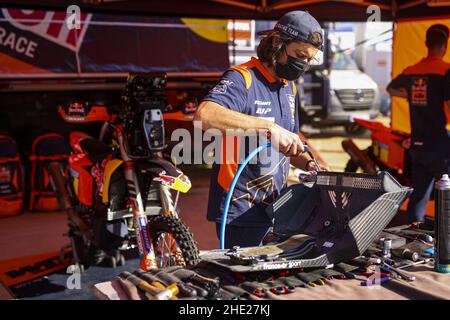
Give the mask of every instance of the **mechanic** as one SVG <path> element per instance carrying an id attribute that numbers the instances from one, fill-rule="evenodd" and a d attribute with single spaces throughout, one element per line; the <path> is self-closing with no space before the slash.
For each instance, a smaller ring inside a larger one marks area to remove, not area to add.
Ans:
<path id="1" fill-rule="evenodd" d="M 408 99 L 410 112 L 411 134 L 411 145 L 410 152 L 412 163 L 412 182 L 414 190 L 411 195 L 407 210 L 409 222 L 417 226 L 424 221 L 427 202 L 432 192 L 435 179 L 450 171 L 450 136 L 445 123 L 450 120 L 450 64 L 443 61 L 447 48 L 449 33 L 449 28 L 441 24 L 436 24 L 427 29 L 426 40 L 426 45 L 428 49 L 428 55 L 416 64 L 407 68 L 388 85 L 387 89 L 390 95 Z"/>
<path id="2" fill-rule="evenodd" d="M 320 25 L 308 12 L 294 11 L 283 15 L 272 30 L 260 32 L 262 38 L 257 49 L 258 58 L 252 58 L 249 62 L 232 68 L 225 72 L 219 84 L 208 93 L 198 108 L 194 120 L 201 121 L 203 129 L 215 128 L 224 133 L 229 129 L 262 130 L 269 136 L 280 161 L 272 165 L 274 170 L 268 173 L 263 171 L 260 162 L 246 166 L 235 188 L 229 210 L 227 227 L 225 237 L 225 247 L 230 248 L 236 245 L 244 247 L 260 245 L 272 226 L 272 221 L 265 212 L 266 206 L 274 200 L 287 185 L 290 163 L 296 167 L 306 171 L 318 170 L 313 161 L 304 153 L 304 146 L 299 137 L 298 101 L 297 90 L 293 81 L 298 79 L 308 68 L 311 62 L 323 46 L 323 33 Z M 238 167 L 237 156 L 234 163 L 214 163 L 211 178 L 207 217 L 209 221 L 215 221 L 217 234 L 219 236 L 224 203 L 229 187 Z M 222 147 L 222 158 L 228 141 L 226 137 Z M 246 155 L 253 150 L 246 150 Z"/>

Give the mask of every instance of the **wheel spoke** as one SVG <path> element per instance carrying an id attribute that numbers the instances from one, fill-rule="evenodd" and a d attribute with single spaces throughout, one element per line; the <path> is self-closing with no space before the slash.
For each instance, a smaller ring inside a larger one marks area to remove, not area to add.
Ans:
<path id="1" fill-rule="evenodd" d="M 166 267 L 174 265 L 177 265 L 176 252 L 173 251 L 174 245 L 176 249 L 176 244 L 173 238 L 170 234 L 164 233 L 163 233 L 158 237 L 157 246 L 157 253 L 158 251 L 160 257 L 159 262 L 160 267 Z"/>

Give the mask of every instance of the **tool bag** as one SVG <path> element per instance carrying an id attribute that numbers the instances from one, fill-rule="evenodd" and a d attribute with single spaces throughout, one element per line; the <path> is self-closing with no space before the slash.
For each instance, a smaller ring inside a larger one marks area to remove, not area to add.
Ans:
<path id="1" fill-rule="evenodd" d="M 22 212 L 24 203 L 23 176 L 23 169 L 17 145 L 13 138 L 5 134 L 0 133 L 0 217 L 14 216 Z"/>
<path id="2" fill-rule="evenodd" d="M 64 171 L 66 172 L 68 167 L 68 157 L 70 153 L 70 148 L 66 140 L 62 135 L 54 133 L 49 133 L 38 136 L 33 142 L 30 158 L 31 166 L 30 178 L 31 176 L 29 210 L 32 211 L 55 211 L 60 209 L 55 191 L 53 189 L 48 171 L 48 164 L 55 161 L 60 162 Z"/>

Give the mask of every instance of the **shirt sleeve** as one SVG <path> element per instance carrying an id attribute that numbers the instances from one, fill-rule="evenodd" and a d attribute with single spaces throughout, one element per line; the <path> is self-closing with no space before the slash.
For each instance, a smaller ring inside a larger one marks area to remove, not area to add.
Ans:
<path id="1" fill-rule="evenodd" d="M 247 90 L 243 76 L 236 70 L 228 70 L 223 76 L 219 83 L 212 89 L 209 92 L 204 98 L 203 101 L 211 101 L 216 103 L 231 110 L 243 113 L 247 113 L 248 109 L 247 102 L 248 90 Z"/>
<path id="2" fill-rule="evenodd" d="M 395 78 L 389 83 L 388 88 L 397 89 L 408 89 L 408 76 L 405 75 L 403 71 L 402 73 Z"/>

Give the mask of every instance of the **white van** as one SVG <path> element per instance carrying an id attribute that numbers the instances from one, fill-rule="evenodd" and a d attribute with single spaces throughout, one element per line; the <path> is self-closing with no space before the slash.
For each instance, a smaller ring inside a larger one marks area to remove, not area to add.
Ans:
<path id="1" fill-rule="evenodd" d="M 372 119 L 376 118 L 379 112 L 380 104 L 380 96 L 377 84 L 371 77 L 360 70 L 357 66 L 354 60 L 344 53 L 340 52 L 333 54 L 333 60 L 329 74 L 331 99 L 330 108 L 328 111 L 328 117 L 324 120 L 334 123 L 345 124 L 349 132 L 354 126 L 351 125 L 353 117 L 368 119 Z"/>

